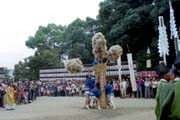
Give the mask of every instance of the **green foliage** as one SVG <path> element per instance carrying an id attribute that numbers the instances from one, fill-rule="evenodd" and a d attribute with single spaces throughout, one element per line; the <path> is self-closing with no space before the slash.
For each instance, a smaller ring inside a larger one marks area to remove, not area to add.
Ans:
<path id="1" fill-rule="evenodd" d="M 68 55 L 70 59 L 71 58 L 79 57 L 83 62 L 84 63 L 91 63 L 93 59 L 91 44 L 91 39 L 95 32 L 99 29 L 98 25 L 98 21 L 95 20 L 89 17 L 87 17 L 86 21 L 80 20 L 82 19 L 77 19 L 67 26 L 68 27 L 59 25 L 60 26 L 58 26 L 54 24 L 48 24 L 47 28 L 41 25 L 34 36 L 30 36 L 26 42 L 26 46 L 35 50 L 35 55 L 28 58 L 27 59 L 27 63 L 23 63 L 21 62 L 15 66 L 15 70 L 14 72 L 15 78 L 16 80 L 20 80 L 24 78 L 26 78 L 29 80 L 35 80 L 39 79 L 39 70 L 44 67 L 53 66 L 63 66 L 62 62 L 61 61 L 61 57 L 64 55 Z M 28 78 L 26 77 L 26 73 L 24 72 L 26 67 L 29 67 L 28 74 Z"/>
<path id="2" fill-rule="evenodd" d="M 96 29 L 97 29 L 97 23 L 94 19 L 90 18 L 87 18 L 86 21 L 83 21 L 79 19 L 77 19 L 70 24 L 65 31 L 64 36 L 65 43 L 64 48 L 64 54 L 66 54 L 70 57 L 68 58 L 74 58 L 79 57 L 83 62 L 84 63 L 91 63 L 93 58 L 92 51 L 91 43 L 91 39 L 94 34 Z"/>
<path id="3" fill-rule="evenodd" d="M 34 56 L 30 57 L 29 56 L 29 61 L 28 65 L 30 68 L 31 79 L 37 80 L 39 77 L 39 72 L 40 68 L 51 66 L 59 66 L 63 63 L 60 62 L 60 57 L 58 56 L 61 56 L 57 53 L 55 52 L 57 52 L 56 49 L 54 50 L 45 50 L 35 54 Z"/>
<path id="4" fill-rule="evenodd" d="M 30 48 L 35 49 L 35 47 L 38 51 L 41 50 L 50 49 L 57 48 L 64 39 L 63 40 L 63 35 L 66 27 L 60 25 L 58 26 L 54 24 L 48 24 L 48 26 L 47 27 L 41 26 L 40 26 L 35 35 L 36 36 L 30 36 L 26 42 L 26 46 L 28 46 Z"/>
<path id="5" fill-rule="evenodd" d="M 51 50 L 45 49 L 47 50 L 37 51 L 36 51 L 35 55 L 30 57 L 25 60 L 25 62 L 20 62 L 17 64 L 15 66 L 14 72 L 15 80 L 38 80 L 39 78 L 39 72 L 40 68 L 51 66 L 59 65 L 58 66 L 62 65 L 62 63 L 60 61 L 60 56 L 58 52 L 59 51 L 55 49 Z"/>
<path id="6" fill-rule="evenodd" d="M 137 62 L 138 70 L 146 70 L 146 51 L 149 46 L 151 50 L 150 57 L 152 61 L 153 66 L 157 65 L 159 60 L 159 56 L 157 47 L 158 33 L 158 16 L 163 15 L 165 19 L 165 23 L 169 30 L 169 11 L 168 0 L 104 0 L 100 5 L 99 15 L 98 15 L 96 20 L 87 16 L 86 20 L 82 20 L 78 18 L 71 23 L 67 26 L 58 25 L 54 24 L 49 24 L 46 26 L 40 26 L 35 35 L 34 36 L 30 36 L 26 42 L 26 46 L 35 50 L 34 56 L 27 58 L 25 62 L 21 62 L 15 66 L 14 76 L 16 80 L 21 80 L 25 78 L 32 80 L 37 80 L 39 77 L 39 69 L 43 67 L 52 66 L 61 66 L 63 65 L 60 59 L 62 56 L 67 55 L 71 58 L 79 57 L 83 63 L 91 63 L 94 57 L 92 53 L 91 40 L 93 35 L 97 32 L 103 32 L 106 38 L 108 43 L 108 47 L 117 44 L 121 45 L 125 54 L 121 58 L 126 61 L 126 52 L 133 52 L 134 58 Z M 174 0 L 173 6 L 174 8 L 178 26 L 180 25 L 180 18 L 176 12 L 179 11 L 180 5 L 180 0 Z M 168 60 L 172 62 L 174 61 L 174 56 L 172 51 L 168 59 Z M 173 49 L 173 44 L 170 43 L 170 49 Z M 24 68 L 29 67 L 28 71 Z M 154 2 L 156 4 L 151 4 Z"/>
<path id="7" fill-rule="evenodd" d="M 26 62 L 22 62 L 20 61 L 19 63 L 15 65 L 14 71 L 13 76 L 14 74 L 14 79 L 15 81 L 24 80 L 29 80 L 29 70 Z"/>
<path id="8" fill-rule="evenodd" d="M 62 46 L 64 42 L 64 34 L 66 27 L 60 25 L 58 26 L 54 24 L 48 24 L 48 26 L 47 27 L 41 26 L 39 28 L 34 36 L 30 36 L 26 42 L 26 46 L 30 48 L 35 49 L 35 55 L 33 56 L 31 56 L 25 59 L 25 62 L 20 62 L 16 65 L 15 66 L 14 74 L 15 78 L 15 80 L 38 80 L 39 78 L 39 72 L 40 68 L 50 66 L 62 65 L 61 61 L 60 60 L 61 54 L 63 50 L 62 51 Z"/>
<path id="9" fill-rule="evenodd" d="M 153 66 L 158 63 L 159 60 L 157 47 L 158 33 L 158 17 L 159 15 L 163 15 L 165 20 L 165 23 L 169 30 L 169 7 L 168 0 L 114 0 L 106 0 L 100 4 L 99 17 L 98 16 L 101 25 L 102 23 L 101 31 L 105 34 L 107 39 L 110 46 L 114 44 L 118 44 L 122 46 L 124 50 L 124 54 L 125 53 L 129 52 L 128 51 L 127 45 L 134 56 L 134 59 L 137 60 L 139 69 L 145 69 L 144 66 L 145 61 L 146 61 L 143 50 L 145 50 L 149 47 L 152 49 L 151 58 L 153 62 Z M 179 10 L 180 2 L 179 0 L 173 0 L 177 3 L 172 6 L 175 8 L 175 12 Z M 170 54 L 169 59 L 168 58 L 170 65 L 171 63 L 174 59 L 173 54 Z M 180 19 L 180 18 L 177 14 L 176 16 L 176 20 Z M 154 5 L 151 3 L 155 3 Z M 155 42 L 156 46 L 154 44 Z M 122 57 L 125 58 L 125 56 Z"/>
<path id="10" fill-rule="evenodd" d="M 5 80 L 11 80 L 11 76 L 9 75 L 10 71 L 8 68 L 4 68 L 4 74 Z"/>

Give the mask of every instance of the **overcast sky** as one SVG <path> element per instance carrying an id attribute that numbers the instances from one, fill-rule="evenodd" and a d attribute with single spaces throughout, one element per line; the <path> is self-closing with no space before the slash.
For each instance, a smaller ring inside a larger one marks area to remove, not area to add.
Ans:
<path id="1" fill-rule="evenodd" d="M 77 18 L 78 17 L 82 19 L 84 19 L 88 16 L 89 16 L 95 19 L 98 14 L 99 6 L 98 6 L 101 0 L 1 0 L 0 3 L 0 67 L 7 67 L 12 69 L 17 62 L 31 55 L 33 55 L 33 50 L 29 49 L 25 46 L 25 42 L 30 35 L 33 36 L 40 25 L 44 25 L 45 26 L 49 23 L 61 24 L 62 25 L 67 25 Z"/>

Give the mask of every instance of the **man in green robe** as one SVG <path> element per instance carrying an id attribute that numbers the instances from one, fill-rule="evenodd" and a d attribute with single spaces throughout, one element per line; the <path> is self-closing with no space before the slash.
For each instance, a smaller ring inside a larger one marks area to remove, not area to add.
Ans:
<path id="1" fill-rule="evenodd" d="M 173 70 L 176 76 L 176 77 L 172 83 L 174 84 L 174 88 L 173 99 L 171 107 L 171 114 L 170 116 L 171 120 L 180 120 L 180 52 L 179 52 L 175 61 L 174 66 L 174 70 Z"/>
<path id="2" fill-rule="evenodd" d="M 155 112 L 157 120 L 170 120 L 169 117 L 169 116 L 171 113 L 171 111 L 170 111 L 173 95 L 173 90 L 174 92 L 173 87 L 174 89 L 173 85 L 175 85 L 168 82 L 172 79 L 173 79 L 172 77 L 172 73 L 168 71 L 170 71 L 170 69 L 163 63 L 159 64 L 156 68 L 156 69 L 159 74 L 161 78 L 160 83 L 158 87 L 156 98 L 157 103 L 156 106 Z"/>
<path id="3" fill-rule="evenodd" d="M 174 80 L 174 95 L 171 108 L 171 115 L 170 116 L 171 120 L 180 120 L 180 78 L 177 82 L 177 78 L 175 82 Z"/>
<path id="4" fill-rule="evenodd" d="M 180 120 L 180 52 L 179 52 L 174 64 L 173 68 L 168 72 L 167 73 L 168 69 L 166 66 L 160 67 L 164 69 L 158 69 L 159 71 L 157 72 L 161 73 L 163 79 L 162 80 L 158 88 L 158 92 L 156 97 L 157 103 L 155 112 L 157 117 L 157 120 Z"/>

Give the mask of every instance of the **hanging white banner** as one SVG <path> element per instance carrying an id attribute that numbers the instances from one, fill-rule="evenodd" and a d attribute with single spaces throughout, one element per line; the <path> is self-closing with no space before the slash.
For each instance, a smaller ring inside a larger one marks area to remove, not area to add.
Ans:
<path id="1" fill-rule="evenodd" d="M 130 52 L 129 54 L 127 54 L 128 63 L 130 75 L 130 79 L 132 87 L 132 89 L 133 91 L 137 91 L 137 87 L 136 82 L 135 75 L 133 62 L 132 55 Z"/>
<path id="2" fill-rule="evenodd" d="M 122 72 L 121 71 L 122 67 L 121 62 L 121 55 L 118 59 L 117 64 L 118 62 L 118 67 L 119 77 L 120 83 L 122 81 L 121 76 Z"/>
<path id="3" fill-rule="evenodd" d="M 180 40 L 178 39 L 177 38 L 178 50 L 179 52 L 180 50 Z"/>
<path id="4" fill-rule="evenodd" d="M 151 68 L 151 59 L 147 59 L 149 60 L 146 60 L 146 66 L 147 68 Z"/>

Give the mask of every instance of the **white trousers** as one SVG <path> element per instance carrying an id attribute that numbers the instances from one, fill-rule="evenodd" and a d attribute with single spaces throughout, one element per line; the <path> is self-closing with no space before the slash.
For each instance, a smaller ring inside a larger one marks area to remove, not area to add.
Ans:
<path id="1" fill-rule="evenodd" d="M 112 95 L 107 95 L 108 102 L 110 107 L 113 108 L 115 108 L 114 101 L 113 103 L 114 96 Z"/>

